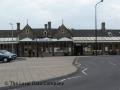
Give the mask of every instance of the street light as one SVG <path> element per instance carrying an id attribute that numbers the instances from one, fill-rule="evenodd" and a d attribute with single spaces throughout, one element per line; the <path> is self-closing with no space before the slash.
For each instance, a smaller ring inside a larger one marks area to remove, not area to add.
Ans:
<path id="1" fill-rule="evenodd" d="M 13 52 L 13 24 L 11 23 L 9 23 L 11 27 L 12 31 L 12 54 Z"/>
<path id="2" fill-rule="evenodd" d="M 39 42 L 38 44 L 39 40 L 39 36 L 37 36 L 36 41 L 36 46 L 37 50 L 36 48 L 37 57 L 39 57 L 39 52 L 38 54 L 39 51 L 38 46 Z"/>
<path id="3" fill-rule="evenodd" d="M 98 4 L 99 4 L 104 1 L 103 0 L 99 1 L 99 2 L 95 4 L 95 53 L 97 57 L 97 51 L 98 47 L 97 42 L 97 8 Z"/>

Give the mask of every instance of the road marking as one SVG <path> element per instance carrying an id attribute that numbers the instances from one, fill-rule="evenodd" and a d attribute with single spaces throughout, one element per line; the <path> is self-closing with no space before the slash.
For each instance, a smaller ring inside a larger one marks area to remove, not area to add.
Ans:
<path id="1" fill-rule="evenodd" d="M 74 79 L 82 77 L 80 76 L 75 76 L 77 77 L 73 77 L 60 80 L 59 82 L 63 82 L 64 81 Z"/>
<path id="2" fill-rule="evenodd" d="M 118 65 L 110 61 L 108 62 L 114 66 Z"/>
<path id="3" fill-rule="evenodd" d="M 88 74 L 84 71 L 88 70 L 88 68 L 84 68 L 86 69 L 82 70 L 82 72 L 85 76 L 86 75 Z"/>
<path id="4" fill-rule="evenodd" d="M 19 89 L 7 89 L 10 90 L 21 90 Z"/>
<path id="5" fill-rule="evenodd" d="M 82 65 L 80 64 L 75 65 L 78 67 L 79 67 Z"/>

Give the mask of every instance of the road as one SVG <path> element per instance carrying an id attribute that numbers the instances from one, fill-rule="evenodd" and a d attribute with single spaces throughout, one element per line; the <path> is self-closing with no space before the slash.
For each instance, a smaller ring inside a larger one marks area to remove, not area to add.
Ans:
<path id="1" fill-rule="evenodd" d="M 120 56 L 89 56 L 91 57 L 87 56 L 89 57 L 81 57 L 77 58 L 79 63 L 77 66 L 78 68 L 78 72 L 68 77 L 61 78 L 57 79 L 51 80 L 51 82 L 62 82 L 65 84 L 62 86 L 57 86 L 49 85 L 43 86 L 45 85 L 40 85 L 24 87 L 15 89 L 8 89 L 11 90 L 120 90 Z"/>

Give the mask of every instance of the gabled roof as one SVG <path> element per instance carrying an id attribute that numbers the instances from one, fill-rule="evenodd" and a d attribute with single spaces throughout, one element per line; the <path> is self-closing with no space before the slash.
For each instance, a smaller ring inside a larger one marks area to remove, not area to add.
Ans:
<path id="1" fill-rule="evenodd" d="M 23 30 L 26 29 L 33 29 L 27 24 L 23 29 Z"/>
<path id="2" fill-rule="evenodd" d="M 49 30 L 51 32 L 47 34 L 51 34 L 53 38 L 54 38 L 69 37 L 67 38 L 72 37 L 94 37 L 95 35 L 95 30 L 93 29 L 73 29 L 71 30 L 66 28 L 64 24 L 63 24 L 58 28 L 51 28 L 53 29 Z M 13 37 L 18 37 L 18 35 L 23 36 L 24 32 L 23 31 L 27 29 L 28 29 L 32 32 L 29 34 L 33 34 L 33 38 L 32 39 L 36 38 L 37 37 L 44 37 L 43 32 L 46 30 L 43 28 L 31 28 L 28 24 L 21 30 L 13 30 Z M 111 37 L 109 36 L 114 37 L 120 37 L 120 29 L 114 30 L 116 29 L 107 29 L 103 31 L 100 29 L 98 30 L 97 31 L 97 36 L 102 37 Z M 1 38 L 6 37 L 12 37 L 12 30 L 0 30 L 0 36 Z M 61 33 L 60 30 L 61 29 L 65 29 L 65 33 Z M 23 38 L 25 38 L 24 36 Z"/>

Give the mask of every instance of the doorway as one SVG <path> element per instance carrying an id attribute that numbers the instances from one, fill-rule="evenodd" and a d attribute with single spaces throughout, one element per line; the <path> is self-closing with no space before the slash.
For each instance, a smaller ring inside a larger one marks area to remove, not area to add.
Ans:
<path id="1" fill-rule="evenodd" d="M 84 55 L 83 50 L 83 45 L 75 45 L 74 48 L 74 55 L 77 56 Z"/>

